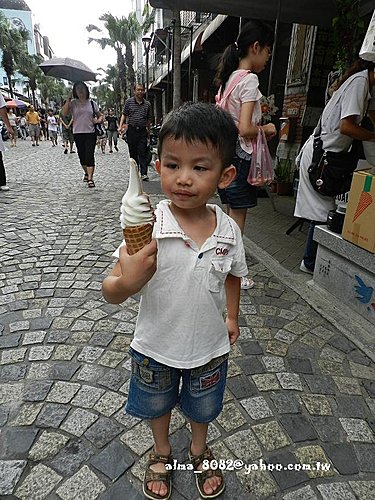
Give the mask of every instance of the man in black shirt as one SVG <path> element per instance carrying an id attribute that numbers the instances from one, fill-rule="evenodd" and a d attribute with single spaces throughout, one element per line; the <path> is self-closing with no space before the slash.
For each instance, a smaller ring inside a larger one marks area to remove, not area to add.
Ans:
<path id="1" fill-rule="evenodd" d="M 135 84 L 134 89 L 134 96 L 126 100 L 120 120 L 119 131 L 121 134 L 126 129 L 130 157 L 134 159 L 138 164 L 142 179 L 147 182 L 148 178 L 147 172 L 148 166 L 147 142 L 151 120 L 151 106 L 150 102 L 144 99 L 145 90 L 143 84 Z"/>

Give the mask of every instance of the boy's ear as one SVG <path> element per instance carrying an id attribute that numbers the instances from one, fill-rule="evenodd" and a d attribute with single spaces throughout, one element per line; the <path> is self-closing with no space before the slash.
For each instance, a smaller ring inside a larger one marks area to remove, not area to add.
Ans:
<path id="1" fill-rule="evenodd" d="M 155 168 L 158 174 L 160 175 L 161 171 L 161 164 L 159 159 L 155 160 Z"/>
<path id="2" fill-rule="evenodd" d="M 230 166 L 224 169 L 222 173 L 219 181 L 218 188 L 223 189 L 229 186 L 234 179 L 236 175 L 236 168 L 234 165 L 230 165 Z"/>

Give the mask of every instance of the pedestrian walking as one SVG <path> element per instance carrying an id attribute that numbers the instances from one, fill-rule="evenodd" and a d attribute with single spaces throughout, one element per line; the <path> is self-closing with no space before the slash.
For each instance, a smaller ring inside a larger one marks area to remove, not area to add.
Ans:
<path id="1" fill-rule="evenodd" d="M 32 105 L 30 105 L 28 110 L 26 114 L 26 120 L 29 128 L 29 132 L 31 139 L 33 148 L 35 146 L 39 146 L 40 128 L 40 117 L 38 113 L 37 113 Z"/>
<path id="2" fill-rule="evenodd" d="M 49 135 L 47 123 L 47 119 L 46 110 L 43 108 L 39 108 L 38 111 L 40 118 L 40 140 L 45 140 L 45 141 L 49 139 Z"/>
<path id="3" fill-rule="evenodd" d="M 23 115 L 21 115 L 19 123 L 20 128 L 21 138 L 22 140 L 26 140 L 27 138 L 27 124 L 26 117 Z"/>
<path id="4" fill-rule="evenodd" d="M 4 144 L 2 139 L 2 135 L 0 132 L 0 191 L 7 191 L 10 189 L 7 185 L 5 168 L 3 158 L 3 153 L 5 150 Z M 9 120 L 5 100 L 0 92 L 0 116 L 5 125 L 10 136 L 13 134 L 13 128 Z"/>
<path id="5" fill-rule="evenodd" d="M 120 120 L 120 124 L 118 130 L 121 135 L 126 130 L 128 148 L 130 157 L 136 161 L 140 170 L 142 180 L 148 181 L 148 138 L 151 120 L 151 106 L 150 102 L 144 99 L 145 90 L 142 84 L 136 83 L 134 86 L 134 96 L 126 100 Z"/>
<path id="6" fill-rule="evenodd" d="M 95 124 L 103 122 L 103 116 L 95 102 L 90 100 L 89 95 L 89 90 L 87 86 L 84 82 L 77 82 L 73 85 L 72 96 L 68 98 L 62 108 L 62 112 L 65 116 L 71 114 L 73 118 L 73 133 L 81 165 L 84 171 L 83 181 L 87 183 L 89 188 L 96 187 L 93 178 L 95 167 L 95 160 L 94 156 L 96 141 Z M 95 118 L 93 115 L 94 110 Z"/>
<path id="7" fill-rule="evenodd" d="M 198 491 L 203 498 L 215 498 L 226 488 L 220 468 L 210 466 L 215 459 L 207 443 L 208 426 L 222 411 L 230 345 L 235 343 L 239 335 L 238 315 L 241 277 L 248 273 L 241 233 L 237 224 L 216 205 L 206 204 L 218 188 L 227 187 L 236 175 L 235 167 L 231 165 L 238 134 L 236 126 L 229 114 L 211 104 L 199 103 L 188 103 L 166 116 L 159 137 L 159 158 L 156 162 L 163 192 L 170 199 L 161 201 L 156 208 L 156 221 L 153 231 L 154 240 L 136 254 L 130 256 L 124 245 L 114 253 L 119 259 L 109 276 L 103 282 L 103 295 L 109 303 L 121 303 L 132 295 L 142 290 L 142 296 L 134 338 L 130 346 L 133 367 L 126 410 L 127 414 L 150 420 L 154 444 L 145 473 L 143 485 L 144 495 L 150 499 L 168 499 L 171 493 L 171 449 L 169 439 L 169 426 L 172 409 L 178 404 L 182 412 L 190 421 L 192 436 L 189 452 L 190 461 L 199 473 L 195 474 Z M 226 304 L 228 317 L 224 323 L 223 312 Z"/>
<path id="8" fill-rule="evenodd" d="M 68 149 L 72 153 L 74 153 L 73 146 L 74 142 L 73 129 L 73 118 L 71 114 L 67 115 L 63 115 L 62 108 L 59 113 L 59 117 L 61 126 L 63 142 L 64 150 L 64 154 L 68 154 Z M 66 101 L 62 104 L 64 105 Z"/>
<path id="9" fill-rule="evenodd" d="M 359 125 L 368 108 L 375 119 L 375 78 L 374 71 L 375 63 L 359 59 L 351 66 L 343 76 L 331 98 L 324 109 L 321 118 L 321 131 L 320 135 L 324 151 L 341 152 L 347 152 L 351 148 L 354 139 L 366 141 L 375 141 L 375 134 Z M 300 266 L 300 270 L 307 273 L 313 274 L 315 265 L 318 245 L 313 238 L 315 224 L 326 224 L 329 211 L 335 208 L 335 197 L 321 195 L 312 186 L 309 176 L 308 169 L 312 162 L 313 148 L 313 142 L 315 131 L 313 135 L 307 140 L 296 160 L 299 167 L 299 181 L 294 216 L 310 221 L 307 236 L 303 259 Z M 371 90 L 374 98 L 371 99 Z"/>
<path id="10" fill-rule="evenodd" d="M 52 147 L 56 147 L 57 145 L 58 122 L 54 115 L 54 111 L 50 108 L 48 111 L 47 117 L 46 119 L 47 123 L 48 135 L 52 143 Z"/>
<path id="11" fill-rule="evenodd" d="M 11 143 L 11 147 L 16 147 L 17 140 L 18 136 L 18 130 L 17 125 L 19 121 L 19 119 L 14 112 L 12 108 L 9 108 L 7 114 L 9 122 L 12 128 Z"/>
<path id="12" fill-rule="evenodd" d="M 115 117 L 114 111 L 112 108 L 108 110 L 108 113 L 105 119 L 107 123 L 107 134 L 109 146 L 109 153 L 113 153 L 112 144 L 113 142 L 114 148 L 117 152 L 118 150 L 118 119 L 116 115 Z"/>
<path id="13" fill-rule="evenodd" d="M 236 179 L 225 189 L 219 190 L 221 201 L 228 206 L 228 214 L 237 222 L 243 234 L 248 209 L 257 206 L 257 188 L 247 182 L 253 150 L 252 140 L 257 138 L 259 127 L 263 129 L 268 141 L 277 134 L 274 124 L 261 125 L 261 111 L 260 100 L 262 96 L 259 87 L 258 73 L 262 72 L 271 56 L 272 47 L 274 38 L 273 31 L 267 24 L 256 20 L 251 20 L 243 26 L 235 42 L 229 45 L 223 53 L 217 70 L 216 83 L 219 88 L 218 99 L 222 99 L 228 89 L 232 89 L 226 101 L 226 108 L 233 118 L 238 128 L 238 140 L 233 160 L 233 164 L 237 170 Z M 254 281 L 245 276 L 241 283 L 241 289 L 248 289 L 254 287 Z"/>

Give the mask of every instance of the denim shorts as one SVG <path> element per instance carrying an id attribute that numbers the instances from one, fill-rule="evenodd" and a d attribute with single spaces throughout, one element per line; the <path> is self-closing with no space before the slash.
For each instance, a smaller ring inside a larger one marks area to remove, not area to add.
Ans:
<path id="1" fill-rule="evenodd" d="M 130 348 L 129 353 L 132 359 L 132 373 L 129 390 L 128 400 L 125 409 L 126 413 L 142 419 L 154 419 L 164 415 L 177 406 L 187 418 L 199 423 L 208 423 L 214 420 L 222 410 L 228 363 L 228 354 L 213 359 L 203 366 L 192 369 L 178 369 L 164 365 Z"/>
<path id="2" fill-rule="evenodd" d="M 248 183 L 247 179 L 249 172 L 251 160 L 247 160 L 234 156 L 232 163 L 236 168 L 236 177 L 228 187 L 223 189 L 218 189 L 221 201 L 224 204 L 228 204 L 230 208 L 235 209 L 254 208 L 257 204 L 257 188 Z"/>

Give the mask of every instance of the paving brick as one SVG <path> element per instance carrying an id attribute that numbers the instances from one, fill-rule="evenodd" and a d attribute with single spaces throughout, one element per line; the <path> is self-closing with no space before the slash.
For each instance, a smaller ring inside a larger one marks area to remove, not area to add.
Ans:
<path id="1" fill-rule="evenodd" d="M 245 356 L 250 355 L 256 355 L 263 354 L 263 350 L 259 343 L 255 341 L 248 341 L 244 342 L 240 342 L 241 348 Z"/>
<path id="2" fill-rule="evenodd" d="M 282 415 L 279 420 L 282 425 L 290 437 L 293 442 L 302 442 L 315 440 L 318 436 L 313 426 L 310 421 L 306 416 L 297 414 L 293 415 Z"/>
<path id="3" fill-rule="evenodd" d="M 270 421 L 270 422 L 258 424 L 253 426 L 252 428 L 255 433 L 265 449 L 268 451 L 270 451 L 287 446 L 290 442 L 288 438 L 283 431 L 279 425 L 276 421 Z"/>
<path id="4" fill-rule="evenodd" d="M 253 382 L 250 381 L 249 378 L 244 375 L 240 375 L 238 376 L 232 377 L 228 379 L 227 384 L 228 389 L 232 392 L 237 399 L 245 398 L 253 395 L 257 393 L 257 390 Z"/>
<path id="5" fill-rule="evenodd" d="M 59 487 L 56 491 L 59 496 L 64 500 L 72 500 L 76 498 L 84 498 L 88 500 L 95 500 L 99 495 L 105 491 L 105 486 L 101 480 L 93 473 L 87 465 L 85 465 L 76 473 Z"/>
<path id="6" fill-rule="evenodd" d="M 40 380 L 36 381 L 26 381 L 24 388 L 23 397 L 24 401 L 43 401 L 46 397 L 52 385 L 52 382 L 47 380 Z"/>
<path id="7" fill-rule="evenodd" d="M 345 417 L 360 418 L 366 415 L 366 408 L 362 398 L 357 396 L 336 396 L 337 410 L 336 408 L 335 414 L 340 417 Z"/>
<path id="8" fill-rule="evenodd" d="M 42 464 L 39 464 L 31 469 L 31 471 L 21 485 L 16 491 L 17 497 L 23 500 L 32 500 L 43 499 L 47 497 L 62 479 L 63 478 L 50 468 Z"/>
<path id="9" fill-rule="evenodd" d="M 323 500 L 355 500 L 356 498 L 352 490 L 349 485 L 349 484 L 341 482 L 336 482 L 334 483 L 317 485 L 317 488 L 322 496 Z"/>
<path id="10" fill-rule="evenodd" d="M 26 457 L 26 454 L 32 445 L 39 430 L 31 428 L 11 427 L 6 429 L 1 433 L 2 436 L 0 444 L 0 457 L 4 459 L 21 459 Z"/>
<path id="11" fill-rule="evenodd" d="M 346 435 L 342 426 L 337 418 L 328 416 L 311 416 L 310 419 L 321 441 L 326 442 L 343 442 L 347 441 Z"/>
<path id="12" fill-rule="evenodd" d="M 307 374 L 311 374 L 313 373 L 311 363 L 308 359 L 298 358 L 293 358 L 289 357 L 288 356 L 287 361 L 288 366 L 292 372 Z"/>
<path id="13" fill-rule="evenodd" d="M 107 489 L 99 498 L 101 500 L 118 500 L 121 498 L 127 498 L 133 500 L 144 500 L 144 495 L 137 491 L 132 484 L 126 477 L 122 477 Z M 181 500 L 186 497 L 180 497 Z"/>
<path id="14" fill-rule="evenodd" d="M 19 480 L 21 475 L 27 464 L 26 460 L 0 460 L 0 495 L 2 496 L 11 495 L 13 492 L 15 487 Z"/>
<path id="15" fill-rule="evenodd" d="M 44 405 L 37 417 L 36 423 L 39 427 L 54 428 L 58 428 L 66 416 L 70 409 L 70 407 L 62 404 L 50 403 L 45 405 Z"/>
<path id="16" fill-rule="evenodd" d="M 82 464 L 90 459 L 94 455 L 94 451 L 87 445 L 87 441 L 84 443 L 81 439 L 73 438 L 49 464 L 59 473 L 67 477 L 70 477 L 79 470 Z"/>
<path id="17" fill-rule="evenodd" d="M 271 471 L 271 474 L 278 484 L 281 490 L 283 491 L 296 486 L 300 484 L 308 481 L 308 476 L 305 471 L 299 470 L 288 470 L 291 464 L 300 464 L 296 458 L 291 452 L 285 452 L 274 455 L 272 455 L 265 461 L 270 465 L 274 465 L 279 464 L 283 466 L 283 470 L 278 471 L 276 470 Z"/>
<path id="18" fill-rule="evenodd" d="M 276 408 L 277 412 L 281 414 L 288 413 L 301 413 L 301 405 L 299 401 L 295 395 L 291 394 L 286 394 L 281 392 L 279 393 L 271 393 L 270 396 L 271 399 Z"/>
<path id="19" fill-rule="evenodd" d="M 348 443 L 325 443 L 323 446 L 326 453 L 335 467 L 341 475 L 350 475 L 359 473 L 359 468 L 353 446 Z"/>
<path id="20" fill-rule="evenodd" d="M 352 418 L 343 418 L 342 416 L 339 420 L 345 431 L 348 437 L 349 441 L 364 442 L 370 443 L 375 442 L 375 438 L 373 433 L 371 429 L 365 420 Z"/>
<path id="21" fill-rule="evenodd" d="M 117 441 L 114 441 L 105 448 L 97 455 L 90 460 L 90 463 L 98 470 L 107 476 L 112 481 L 116 480 L 127 470 L 133 465 L 134 459 L 132 455 L 122 444 Z"/>
<path id="22" fill-rule="evenodd" d="M 122 428 L 120 425 L 105 417 L 100 417 L 84 434 L 86 438 L 90 441 L 98 448 L 102 448 L 118 435 L 121 432 Z"/>
<path id="23" fill-rule="evenodd" d="M 315 374 L 313 375 L 304 375 L 304 379 L 305 379 L 309 388 L 312 393 L 324 394 L 328 395 L 330 394 L 334 394 L 339 391 L 336 385 L 335 385 L 332 377 L 328 375 L 324 376 L 315 375 Z"/>
<path id="24" fill-rule="evenodd" d="M 237 361 L 237 363 L 241 368 L 245 375 L 259 374 L 265 372 L 265 369 L 257 357 L 253 356 L 245 356 L 247 357 L 243 357 Z"/>

